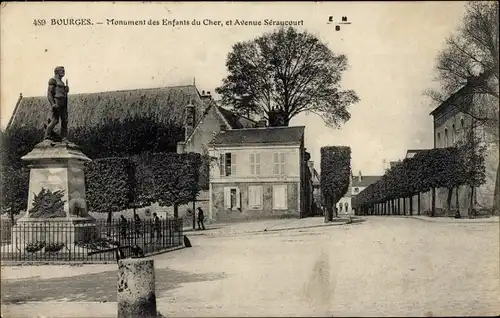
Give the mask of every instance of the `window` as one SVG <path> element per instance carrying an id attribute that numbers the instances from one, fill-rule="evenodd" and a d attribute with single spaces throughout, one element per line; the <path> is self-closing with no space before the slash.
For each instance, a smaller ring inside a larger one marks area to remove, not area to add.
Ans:
<path id="1" fill-rule="evenodd" d="M 278 210 L 283 210 L 287 209 L 287 186 L 285 185 L 274 185 L 273 188 L 273 209 Z"/>
<path id="2" fill-rule="evenodd" d="M 236 209 L 240 209 L 241 205 L 241 196 L 239 188 L 229 187 L 225 187 L 224 190 L 224 204 L 226 209 L 234 210 Z"/>
<path id="3" fill-rule="evenodd" d="M 252 209 L 262 209 L 262 205 L 263 199 L 262 194 L 263 194 L 262 190 L 262 186 L 249 186 L 248 198 L 249 202 L 249 208 Z"/>
<path id="4" fill-rule="evenodd" d="M 444 133 L 444 146 L 447 147 L 448 147 L 448 130 L 449 129 L 445 128 Z"/>
<path id="5" fill-rule="evenodd" d="M 342 203 L 339 203 L 339 212 L 342 212 L 342 207 L 343 207 Z"/>
<path id="6" fill-rule="evenodd" d="M 250 154 L 250 174 L 253 175 L 260 175 L 261 171 L 260 153 L 254 153 L 252 154 Z"/>
<path id="7" fill-rule="evenodd" d="M 276 175 L 281 175 L 285 174 L 285 153 L 280 152 L 274 153 L 273 159 L 274 157 L 274 166 L 273 173 Z"/>
<path id="8" fill-rule="evenodd" d="M 345 207 L 345 211 L 348 212 L 349 210 L 349 204 L 346 202 L 344 203 Z"/>
<path id="9" fill-rule="evenodd" d="M 437 141 L 436 146 L 438 146 L 439 147 L 441 143 L 441 137 L 440 133 L 437 133 Z"/>
<path id="10" fill-rule="evenodd" d="M 359 188 L 357 187 L 354 188 L 354 193 L 358 193 L 359 192 Z"/>
<path id="11" fill-rule="evenodd" d="M 220 175 L 223 176 L 228 176 L 235 175 L 236 173 L 236 155 L 233 153 L 225 153 L 220 155 Z"/>

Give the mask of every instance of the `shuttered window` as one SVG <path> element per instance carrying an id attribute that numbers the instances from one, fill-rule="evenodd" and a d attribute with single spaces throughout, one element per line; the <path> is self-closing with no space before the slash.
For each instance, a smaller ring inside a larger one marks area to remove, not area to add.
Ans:
<path id="1" fill-rule="evenodd" d="M 273 173 L 276 175 L 281 175 L 285 174 L 285 153 L 281 152 L 277 152 L 273 154 L 273 160 L 274 164 Z"/>
<path id="2" fill-rule="evenodd" d="M 235 209 L 240 209 L 241 207 L 241 194 L 239 188 L 231 187 L 225 187 L 224 190 L 224 205 L 226 209 L 234 210 Z"/>
<path id="3" fill-rule="evenodd" d="M 285 185 L 274 185 L 273 188 L 273 209 L 280 210 L 288 209 L 287 208 L 287 186 Z"/>
<path id="4" fill-rule="evenodd" d="M 252 209 L 261 209 L 263 200 L 262 194 L 262 186 L 249 186 L 248 198 L 249 202 L 249 208 Z"/>
<path id="5" fill-rule="evenodd" d="M 235 175 L 237 170 L 236 169 L 236 154 L 232 153 L 226 153 L 220 155 L 220 160 L 219 158 L 220 164 L 220 175 L 223 176 L 228 176 Z"/>
<path id="6" fill-rule="evenodd" d="M 260 154 L 258 153 L 253 153 L 251 154 L 250 155 L 250 174 L 253 175 L 260 175 L 261 171 L 261 167 Z"/>

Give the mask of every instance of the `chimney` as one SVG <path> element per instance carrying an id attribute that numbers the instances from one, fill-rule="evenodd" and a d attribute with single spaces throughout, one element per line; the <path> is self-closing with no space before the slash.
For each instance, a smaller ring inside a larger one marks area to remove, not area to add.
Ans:
<path id="1" fill-rule="evenodd" d="M 209 91 L 205 91 L 203 90 L 201 95 L 201 99 L 205 102 L 206 101 L 210 101 L 212 98 L 211 93 Z"/>
<path id="2" fill-rule="evenodd" d="M 267 121 L 264 119 L 260 120 L 257 123 L 256 127 L 260 128 L 262 127 L 266 127 L 267 125 Z"/>
<path id="3" fill-rule="evenodd" d="M 195 121 L 195 107 L 192 103 L 192 101 L 191 100 L 187 106 L 186 104 L 185 117 L 185 140 L 184 138 L 185 142 L 187 139 L 191 134 L 194 129 Z"/>
<path id="4" fill-rule="evenodd" d="M 362 180 L 362 174 L 360 169 L 358 172 L 358 182 L 361 182 Z"/>

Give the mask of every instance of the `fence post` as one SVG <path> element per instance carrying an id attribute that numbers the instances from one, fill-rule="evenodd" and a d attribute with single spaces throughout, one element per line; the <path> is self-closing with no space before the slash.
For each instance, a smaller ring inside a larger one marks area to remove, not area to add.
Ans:
<path id="1" fill-rule="evenodd" d="M 121 259 L 119 262 L 117 294 L 118 312 L 118 318 L 133 317 L 157 317 L 155 287 L 155 282 L 154 261 L 142 259 Z"/>

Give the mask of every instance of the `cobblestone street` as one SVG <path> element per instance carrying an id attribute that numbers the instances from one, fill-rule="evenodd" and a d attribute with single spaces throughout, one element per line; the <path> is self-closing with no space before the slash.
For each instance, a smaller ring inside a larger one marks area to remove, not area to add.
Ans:
<path id="1" fill-rule="evenodd" d="M 367 217 L 365 222 L 335 226 L 227 235 L 190 235 L 193 247 L 155 256 L 158 309 L 165 316 L 378 316 L 392 316 L 495 315 L 500 313 L 499 262 L 499 223 L 437 223 L 402 217 Z M 103 317 L 116 316 L 116 264 L 107 265 L 2 267 L 2 316 L 9 317 L 45 316 L 50 317 Z"/>

